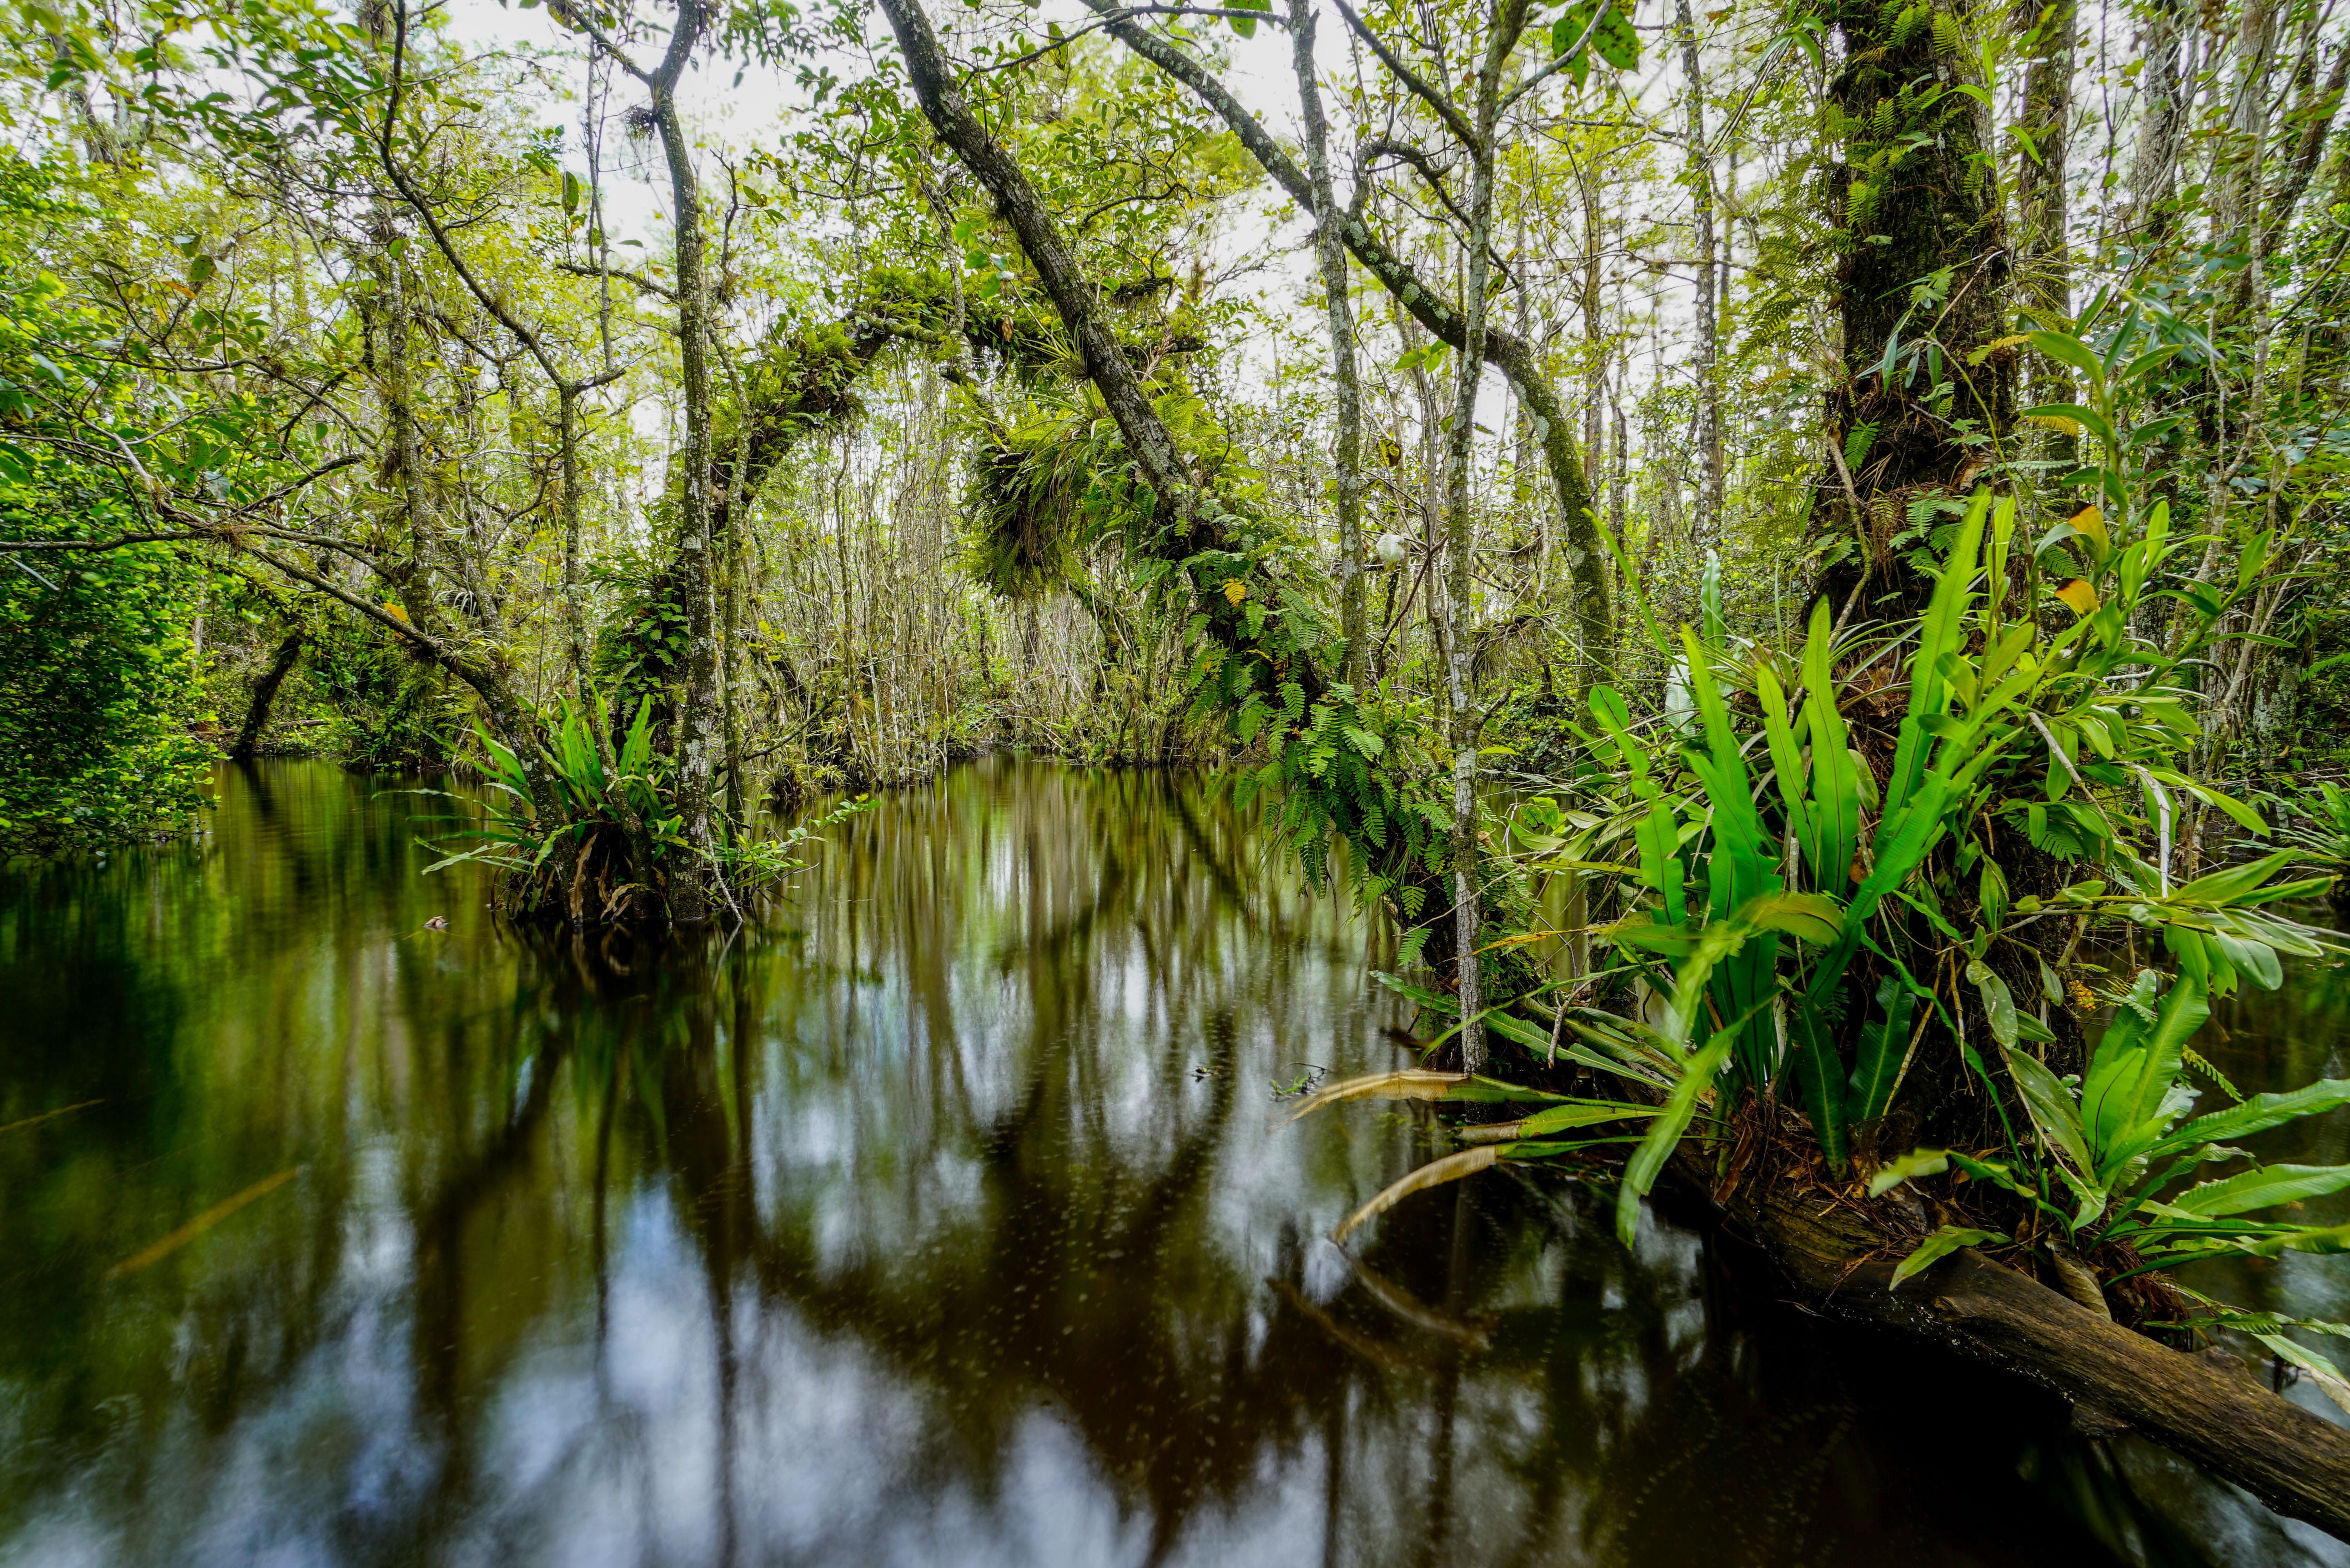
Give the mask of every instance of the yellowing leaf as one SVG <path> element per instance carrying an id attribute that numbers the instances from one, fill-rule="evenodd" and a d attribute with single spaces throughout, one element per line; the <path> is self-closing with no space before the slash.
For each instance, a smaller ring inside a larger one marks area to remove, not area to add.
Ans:
<path id="1" fill-rule="evenodd" d="M 1492 1167 L 1501 1157 L 1501 1147 L 1489 1145 L 1460 1151 L 1425 1164 L 1381 1191 L 1347 1218 L 1332 1232 L 1332 1240 L 1341 1243 L 1359 1226 L 1414 1193 L 1471 1175 Z"/>
<path id="2" fill-rule="evenodd" d="M 2101 508 L 2094 504 L 2088 504 L 2068 520 L 2069 524 L 2078 533 L 2092 539 L 2101 552 L 2110 548 L 2110 542 Z"/>
<path id="3" fill-rule="evenodd" d="M 1222 586 L 1222 591 L 1229 603 L 1234 606 L 1241 604 L 1247 597 L 1248 592 L 1247 584 L 1237 578 L 1232 578 L 1224 581 Z"/>
<path id="4" fill-rule="evenodd" d="M 2081 432 L 2082 428 L 2078 421 L 2066 416 L 2048 414 L 2031 414 L 2024 417 L 2036 422 L 2057 430 L 2069 437 L 2077 439 Z"/>
<path id="5" fill-rule="evenodd" d="M 2085 579 L 2075 578 L 2055 590 L 2057 597 L 2075 612 L 2076 617 L 2085 618 L 2098 607 L 2099 601 L 2094 587 Z"/>
<path id="6" fill-rule="evenodd" d="M 2029 340 L 2027 334 L 2015 334 L 2003 337 L 1982 345 L 1966 355 L 1967 362 L 1970 367 L 1980 367 L 1991 355 L 2024 343 Z"/>
<path id="7" fill-rule="evenodd" d="M 1356 1077 L 1325 1086 L 1301 1102 L 1288 1119 L 1291 1123 L 1328 1105 L 1363 1097 L 1438 1099 L 1471 1082 L 1471 1075 L 1420 1069 L 1406 1069 Z"/>

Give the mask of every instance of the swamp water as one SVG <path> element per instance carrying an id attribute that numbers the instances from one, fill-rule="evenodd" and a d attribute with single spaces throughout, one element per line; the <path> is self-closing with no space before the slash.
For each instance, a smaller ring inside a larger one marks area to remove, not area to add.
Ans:
<path id="1" fill-rule="evenodd" d="M 1660 1213 L 1624 1253 L 1600 1194 L 1504 1169 L 1409 1202 L 1366 1232 L 1357 1268 L 1318 1237 L 1417 1158 L 1416 1111 L 1356 1106 L 1284 1128 L 1277 1087 L 1409 1063 L 1404 1012 L 1367 982 L 1372 943 L 1341 901 L 1305 897 L 1230 806 L 1191 782 L 996 759 L 899 794 L 844 825 L 765 929 L 657 950 L 517 934 L 493 920 L 473 875 L 421 876 L 414 796 L 311 763 L 222 772 L 213 833 L 198 843 L 0 881 L 0 1563 L 16 1564 L 1710 1564 L 2292 1563 L 2350 1560 L 2143 1445 L 2076 1440 L 2054 1404 L 1981 1372 L 1782 1307 L 1752 1259 Z M 2345 992 L 2319 976 L 2212 1049 L 2246 1086 L 2344 1069 Z M 2230 1283 L 2240 1299 L 2350 1317 L 2338 1276 L 2292 1262 Z M 2341 1118 L 2298 1131 L 2303 1157 L 2350 1158 Z"/>

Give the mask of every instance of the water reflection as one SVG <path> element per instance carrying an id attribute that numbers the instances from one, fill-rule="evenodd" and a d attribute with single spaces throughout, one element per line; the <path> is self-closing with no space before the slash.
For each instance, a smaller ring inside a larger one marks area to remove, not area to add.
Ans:
<path id="1" fill-rule="evenodd" d="M 1583 1191 L 1502 1171 L 1396 1210 L 1352 1262 L 1315 1238 L 1425 1148 L 1413 1119 L 1366 1111 L 1278 1128 L 1272 1084 L 1398 1064 L 1397 1014 L 1363 987 L 1366 932 L 1284 877 L 1243 821 L 1191 783 L 996 761 L 857 816 L 769 931 L 660 949 L 504 931 L 464 877 L 421 878 L 409 798 L 303 763 L 223 774 L 218 838 L 202 847 L 20 877 L 0 905 L 0 1562 L 148 1563 L 1996 1563 L 2303 1560 L 2292 1536 L 2217 1505 L 2182 1525 L 2135 1502 L 2123 1459 L 2070 1438 L 2061 1415 L 1957 1368 L 1776 1309 L 1746 1260 L 1659 1223 L 1627 1257 Z"/>

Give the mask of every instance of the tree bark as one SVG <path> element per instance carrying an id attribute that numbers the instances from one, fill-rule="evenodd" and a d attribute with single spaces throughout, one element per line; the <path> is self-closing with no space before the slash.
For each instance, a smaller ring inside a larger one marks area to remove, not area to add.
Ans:
<path id="1" fill-rule="evenodd" d="M 2216 249 L 2230 248 L 2256 211 L 2272 95 L 2269 79 L 2276 51 L 2280 19 L 2277 0 L 2244 0 L 2237 39 L 2237 60 L 2229 109 L 2220 136 L 2215 140 L 2208 185 L 2213 192 L 2210 235 Z"/>
<path id="2" fill-rule="evenodd" d="M 2139 124 L 2132 164 L 2130 223 L 2147 245 L 2158 243 L 2169 227 L 2180 139 L 2184 125 L 2181 14 L 2185 0 L 2154 0 L 2142 47 L 2146 63 L 2142 79 L 2147 100 Z"/>
<path id="3" fill-rule="evenodd" d="M 1694 320 L 1697 346 L 1693 367 L 1698 400 L 1700 479 L 1692 544 L 1700 556 L 1716 546 L 1721 537 L 1724 468 L 1718 371 L 1715 202 L 1705 128 L 1702 71 L 1688 0 L 1675 0 L 1675 28 L 1680 41 L 1687 97 L 1685 117 L 1698 267 Z"/>
<path id="4" fill-rule="evenodd" d="M 2281 247 L 2313 178 L 2350 80 L 2350 44 L 2340 47 L 2324 85 L 2306 94 L 2293 115 L 2300 124 L 2296 144 L 2271 200 L 2254 255 L 2264 264 Z"/>
<path id="5" fill-rule="evenodd" d="M 1153 407 L 1134 368 L 1100 311 L 1093 286 L 1087 280 L 1042 199 L 1013 157 L 996 141 L 972 111 L 917 0 L 880 0 L 907 62 L 909 81 L 935 132 L 986 190 L 1031 265 L 1118 430 L 1141 479 L 1171 523 L 1159 529 L 1151 549 L 1174 563 L 1211 555 L 1246 554 L 1230 534 L 1227 514 L 1211 494 L 1194 483 L 1171 435 Z M 1282 680 L 1296 682 L 1310 704 L 1326 691 L 1326 676 L 1307 653 L 1263 650 L 1241 609 L 1211 582 L 1193 577 L 1195 609 L 1205 618 L 1206 630 L 1233 656 L 1261 666 L 1267 692 Z M 1281 603 L 1278 585 L 1268 578 L 1253 586 L 1272 625 Z"/>
<path id="6" fill-rule="evenodd" d="M 2083 1427 L 2107 1430 L 2126 1425 L 2251 1492 L 2274 1511 L 2350 1540 L 2350 1432 L 2262 1388 L 2245 1367 L 2173 1350 L 2087 1309 L 2037 1282 L 1965 1249 L 1894 1289 L 1890 1261 L 1860 1262 L 1883 1249 L 1885 1240 L 1842 1211 L 1783 1183 L 1732 1195 L 1729 1215 L 1756 1239 L 1812 1305 L 1820 1310 L 1923 1335 L 1972 1358 L 2021 1374 L 2072 1401 Z M 1679 1167 L 1704 1190 L 1708 1172 L 1684 1155 Z"/>
<path id="7" fill-rule="evenodd" d="M 2015 348 L 1999 343 L 2009 332 L 2009 255 L 1975 103 L 1946 87 L 1966 80 L 1968 61 L 1937 44 L 1934 27 L 1904 21 L 1868 0 L 1846 0 L 1837 16 L 1846 61 L 1830 86 L 1844 122 L 1855 127 L 1829 188 L 1846 239 L 1838 277 L 1846 380 L 1829 395 L 1827 438 L 1840 449 L 1867 447 L 1852 469 L 1860 515 L 1834 467 L 1814 493 L 1814 532 L 1822 538 L 1866 538 L 1865 546 L 1830 567 L 1820 587 L 1839 604 L 1866 582 L 1902 605 L 1922 606 L 1930 585 L 1888 543 L 1907 524 L 1911 504 L 1961 493 L 1995 457 L 2012 423 L 2017 368 Z"/>
<path id="8" fill-rule="evenodd" d="M 2026 79 L 2017 190 L 2022 235 L 2022 302 L 2044 327 L 2062 329 L 2069 325 L 2069 250 L 2067 241 L 2067 141 L 2071 115 L 2074 50 L 2074 0 L 2026 0 L 2032 5 L 2030 33 L 2035 44 Z M 2044 356 L 2032 357 L 2032 395 L 2036 402 L 2073 402 L 2071 379 L 2061 366 Z"/>
<path id="9" fill-rule="evenodd" d="M 1366 684 L 1367 641 L 1361 508 L 1361 401 L 1342 220 L 1335 197 L 1328 161 L 1328 134 L 1315 65 L 1315 20 L 1311 0 L 1289 0 L 1295 67 L 1300 93 L 1317 258 L 1326 296 L 1336 396 L 1335 500 L 1338 524 L 1341 628 L 1346 646 L 1339 679 L 1358 690 Z"/>
<path id="10" fill-rule="evenodd" d="M 716 641 L 712 494 L 714 456 L 709 339 L 710 289 L 705 267 L 699 182 L 676 100 L 676 87 L 708 21 L 702 0 L 681 0 L 661 63 L 645 78 L 671 185 L 675 281 L 685 441 L 675 460 L 682 467 L 682 483 L 677 486 L 681 572 L 679 585 L 688 617 L 684 687 L 676 717 L 676 795 L 683 837 L 703 864 L 688 867 L 671 882 L 671 918 L 687 924 L 706 919 L 710 906 L 705 880 L 718 838 L 713 785 L 723 745 Z"/>
<path id="11" fill-rule="evenodd" d="M 1446 656 L 1450 742 L 1453 749 L 1454 815 L 1450 854 L 1455 919 L 1456 996 L 1460 1007 L 1461 1059 L 1466 1072 L 1482 1071 L 1486 1054 L 1481 1021 L 1480 947 L 1479 807 L 1474 786 L 1480 739 L 1474 685 L 1475 529 L 1470 486 L 1476 410 L 1484 368 L 1497 149 L 1494 139 L 1501 104 L 1501 77 L 1526 24 L 1526 0 L 1498 0 L 1492 11 L 1486 46 L 1477 76 L 1468 232 L 1464 237 L 1465 302 L 1453 402 L 1448 431 Z"/>
<path id="12" fill-rule="evenodd" d="M 266 725 L 277 693 L 297 661 L 305 642 L 302 633 L 291 632 L 280 642 L 271 664 L 254 688 L 243 724 L 228 754 L 233 761 L 248 761 L 254 756 L 261 732 Z"/>

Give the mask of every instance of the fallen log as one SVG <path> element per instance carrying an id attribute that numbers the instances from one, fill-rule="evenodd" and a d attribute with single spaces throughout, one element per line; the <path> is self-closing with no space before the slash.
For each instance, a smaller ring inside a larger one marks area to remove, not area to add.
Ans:
<path id="1" fill-rule="evenodd" d="M 2251 1492 L 2272 1510 L 2350 1542 L 2350 1432 L 2272 1393 L 2234 1358 L 2186 1354 L 2113 1323 L 2024 1274 L 2001 1266 L 1971 1249 L 1961 1250 L 1894 1289 L 1892 1262 L 1870 1259 L 1884 1244 L 1873 1229 L 1814 1191 L 1766 1188 L 1734 1193 L 1724 1209 L 1727 1218 L 1752 1236 L 1811 1305 L 1822 1313 L 1915 1333 L 1962 1355 L 2021 1375 L 2069 1400 L 2083 1428 L 2107 1432 L 2126 1426 Z"/>

